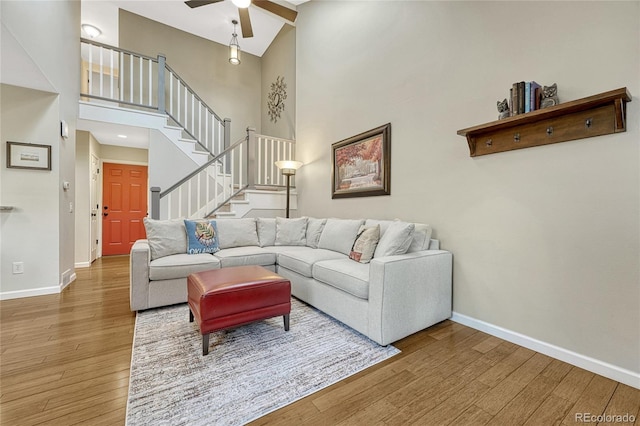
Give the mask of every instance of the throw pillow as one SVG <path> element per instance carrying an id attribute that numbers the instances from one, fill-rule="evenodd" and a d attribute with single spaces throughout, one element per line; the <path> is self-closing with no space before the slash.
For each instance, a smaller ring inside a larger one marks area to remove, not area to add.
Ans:
<path id="1" fill-rule="evenodd" d="M 380 238 L 380 224 L 373 227 L 361 227 L 361 230 L 356 239 L 351 250 L 349 257 L 351 259 L 361 263 L 369 263 L 373 257 L 375 250 Z"/>
<path id="2" fill-rule="evenodd" d="M 259 241 L 257 231 L 256 220 L 253 218 L 245 218 L 241 219 L 217 219 L 216 221 L 219 234 L 219 243 L 220 249 L 249 246 L 259 246 Z"/>
<path id="3" fill-rule="evenodd" d="M 184 254 L 187 250 L 187 241 L 183 219 L 167 220 L 154 220 L 144 216 L 143 220 L 148 242 L 150 248 L 151 260 L 175 254 Z"/>
<path id="4" fill-rule="evenodd" d="M 275 246 L 306 246 L 306 239 L 307 219 L 306 217 L 294 219 L 290 219 L 278 217 L 276 219 L 276 231 Z"/>
<path id="5" fill-rule="evenodd" d="M 306 234 L 306 246 L 313 248 L 318 248 L 318 243 L 323 230 L 327 219 L 308 218 Z"/>
<path id="6" fill-rule="evenodd" d="M 411 253 L 424 250 L 428 250 L 430 243 L 432 233 L 432 229 L 428 224 L 424 224 L 414 223 L 415 227 L 413 235 L 411 244 L 406 253 Z"/>
<path id="7" fill-rule="evenodd" d="M 273 246 L 275 245 L 276 231 L 276 218 L 257 218 L 257 230 L 259 241 L 260 247 Z"/>
<path id="8" fill-rule="evenodd" d="M 380 239 L 374 255 L 375 258 L 394 255 L 400 255 L 406 253 L 411 244 L 415 225 L 412 223 L 397 221 L 393 221 L 388 227 Z"/>
<path id="9" fill-rule="evenodd" d="M 184 220 L 188 242 L 187 254 L 208 253 L 214 253 L 220 250 L 219 245 L 216 221 L 202 221 Z"/>
<path id="10" fill-rule="evenodd" d="M 318 248 L 330 250 L 345 254 L 348 257 L 361 225 L 365 222 L 363 220 L 341 219 L 329 218 L 326 222 L 318 243 Z"/>

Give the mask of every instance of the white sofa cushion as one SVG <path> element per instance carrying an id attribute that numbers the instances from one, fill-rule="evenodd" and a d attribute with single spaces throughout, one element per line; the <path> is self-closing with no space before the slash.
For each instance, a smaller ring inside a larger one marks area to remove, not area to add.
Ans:
<path id="1" fill-rule="evenodd" d="M 275 245 L 276 231 L 276 218 L 258 218 L 256 223 L 259 242 L 260 247 L 271 246 Z"/>
<path id="2" fill-rule="evenodd" d="M 318 243 L 323 230 L 326 223 L 326 218 L 319 219 L 315 218 L 308 218 L 306 234 L 306 246 L 313 248 L 318 248 Z"/>
<path id="3" fill-rule="evenodd" d="M 226 267 L 250 265 L 265 266 L 275 265 L 276 261 L 276 254 L 272 252 L 267 251 L 260 247 L 254 246 L 246 246 L 224 249 L 219 251 L 214 255 L 220 259 L 221 267 Z"/>
<path id="4" fill-rule="evenodd" d="M 415 228 L 415 224 L 399 221 L 393 221 L 387 228 L 381 238 L 375 251 L 374 258 L 395 255 L 400 255 L 406 253 L 412 241 L 413 233 Z"/>
<path id="5" fill-rule="evenodd" d="M 329 218 L 326 222 L 318 243 L 318 248 L 323 249 L 331 250 L 348 256 L 361 226 L 364 222 L 363 220 L 345 219 L 341 219 Z"/>
<path id="6" fill-rule="evenodd" d="M 432 233 L 432 227 L 426 224 L 416 223 L 415 222 L 415 226 L 410 247 L 407 251 L 407 253 L 411 253 L 415 252 L 429 249 L 430 241 Z"/>
<path id="7" fill-rule="evenodd" d="M 256 224 L 256 220 L 253 218 L 243 218 L 241 219 L 216 219 L 220 249 L 247 246 L 259 246 L 259 243 Z"/>
<path id="8" fill-rule="evenodd" d="M 312 277 L 312 266 L 318 261 L 334 259 L 349 259 L 344 255 L 331 250 L 319 249 L 314 249 L 307 247 L 296 247 L 296 250 L 289 250 L 278 253 L 277 262 L 280 267 L 284 267 L 307 277 Z"/>
<path id="9" fill-rule="evenodd" d="M 150 250 L 151 260 L 153 260 L 167 256 L 177 254 L 182 254 L 187 252 L 187 235 L 183 219 L 165 220 L 155 220 L 144 216 L 143 221 Z"/>
<path id="10" fill-rule="evenodd" d="M 276 219 L 276 229 L 275 246 L 305 246 L 306 244 L 307 217 L 293 219 L 278 217 Z"/>
<path id="11" fill-rule="evenodd" d="M 220 268 L 220 260 L 212 254 L 200 253 L 202 254 L 183 254 L 178 254 L 167 256 L 151 261 L 149 265 L 149 280 L 163 280 L 181 278 L 185 278 L 190 274 L 207 270 Z"/>
<path id="12" fill-rule="evenodd" d="M 312 270 L 314 279 L 351 294 L 359 298 L 367 300 L 369 295 L 369 264 L 364 264 L 353 261 L 349 259 L 336 259 L 332 260 L 320 261 L 315 263 Z"/>

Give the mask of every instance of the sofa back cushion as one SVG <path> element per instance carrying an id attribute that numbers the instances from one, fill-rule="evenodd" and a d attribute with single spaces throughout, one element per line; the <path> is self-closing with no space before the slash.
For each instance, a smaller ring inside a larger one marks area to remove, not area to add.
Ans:
<path id="1" fill-rule="evenodd" d="M 425 224 L 415 223 L 412 241 L 407 253 L 411 253 L 424 250 L 428 250 L 430 245 L 430 241 L 432 233 L 432 229 L 429 225 Z"/>
<path id="2" fill-rule="evenodd" d="M 413 233 L 415 228 L 415 224 L 399 221 L 393 221 L 387 228 L 381 237 L 375 251 L 374 258 L 377 258 L 387 256 L 405 254 L 411 245 L 413 238 Z"/>
<path id="3" fill-rule="evenodd" d="M 259 241 L 257 231 L 256 220 L 253 218 L 243 218 L 241 219 L 216 219 L 217 229 L 218 229 L 219 247 L 222 249 L 235 247 L 252 246 L 259 246 Z"/>
<path id="4" fill-rule="evenodd" d="M 329 218 L 326 222 L 318 243 L 318 248 L 332 250 L 344 254 L 348 256 L 350 252 L 359 230 L 364 221 L 356 219 L 341 219 Z"/>
<path id="5" fill-rule="evenodd" d="M 155 220 L 144 216 L 143 221 L 150 249 L 151 260 L 175 254 L 183 254 L 187 253 L 187 236 L 183 219 L 165 220 Z"/>
<path id="6" fill-rule="evenodd" d="M 257 230 L 259 241 L 259 247 L 273 246 L 275 245 L 276 231 L 276 218 L 257 218 Z"/>
<path id="7" fill-rule="evenodd" d="M 380 238 L 380 225 L 378 224 L 371 227 L 361 226 L 359 233 L 354 243 L 348 258 L 361 263 L 369 263 L 373 256 Z"/>
<path id="8" fill-rule="evenodd" d="M 307 217 L 293 219 L 278 217 L 276 219 L 276 231 L 275 246 L 305 246 L 306 244 Z"/>
<path id="9" fill-rule="evenodd" d="M 313 248 L 318 248 L 318 243 L 326 222 L 326 218 L 319 219 L 315 218 L 308 218 L 306 234 L 306 246 Z"/>

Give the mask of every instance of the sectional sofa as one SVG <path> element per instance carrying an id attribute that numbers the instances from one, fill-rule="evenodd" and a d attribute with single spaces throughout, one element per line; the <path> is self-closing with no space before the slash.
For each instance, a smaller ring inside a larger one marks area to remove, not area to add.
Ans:
<path id="1" fill-rule="evenodd" d="M 157 221 L 145 219 L 147 239 L 135 241 L 130 258 L 130 306 L 133 311 L 187 302 L 186 277 L 191 273 L 212 269 L 244 265 L 261 265 L 290 280 L 293 296 L 319 309 L 382 345 L 391 343 L 450 317 L 452 305 L 452 253 L 439 249 L 439 241 L 431 239 L 431 228 L 427 225 L 395 221 L 336 219 L 296 218 L 215 219 L 218 251 L 214 253 L 187 254 L 189 249 L 184 220 Z M 357 240 L 362 243 L 365 229 L 378 236 L 377 244 L 368 244 L 370 260 L 354 255 Z"/>

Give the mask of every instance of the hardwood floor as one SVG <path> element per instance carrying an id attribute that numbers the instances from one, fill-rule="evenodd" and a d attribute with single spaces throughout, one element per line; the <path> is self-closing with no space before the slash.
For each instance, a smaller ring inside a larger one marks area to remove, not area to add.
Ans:
<path id="1" fill-rule="evenodd" d="M 546 356 L 450 321 L 446 321 L 395 343 L 402 353 L 367 370 L 257 420 L 252 424 L 358 425 L 362 424 L 473 425 L 547 425 L 576 423 L 576 414 L 634 416 L 636 425 L 640 425 L 640 391 Z M 128 256 L 101 258 L 90 268 L 77 270 L 77 279 L 62 294 L 10 300 L 0 302 L 0 423 L 4 425 L 69 424 L 112 425 L 124 424 L 131 352 L 135 316 L 128 308 Z"/>

